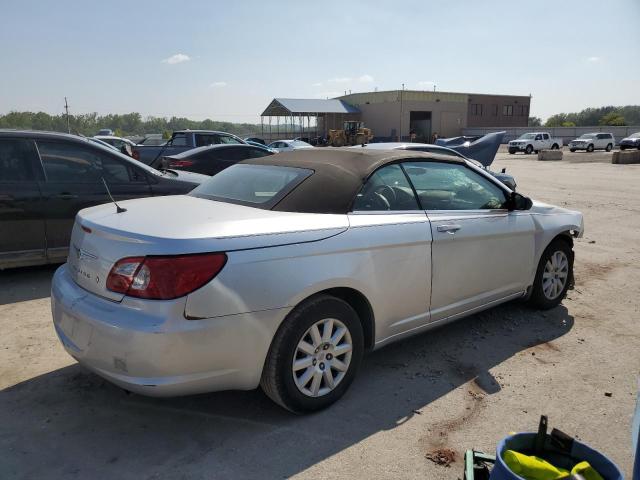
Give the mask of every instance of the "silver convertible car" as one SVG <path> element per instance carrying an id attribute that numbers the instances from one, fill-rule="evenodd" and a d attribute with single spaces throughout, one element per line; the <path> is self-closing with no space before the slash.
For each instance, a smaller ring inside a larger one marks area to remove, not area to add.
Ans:
<path id="1" fill-rule="evenodd" d="M 582 214 L 533 201 L 512 191 L 478 166 L 458 157 L 400 150 L 312 149 L 247 160 L 231 166 L 186 195 L 133 200 L 81 210 L 76 218 L 68 262 L 56 271 L 52 287 L 52 309 L 56 332 L 67 351 L 83 365 L 126 390 L 153 396 L 172 396 L 231 389 L 253 389 L 259 386 L 277 403 L 293 412 L 307 412 L 326 407 L 342 396 L 355 377 L 364 352 L 515 298 L 525 299 L 543 310 L 558 305 L 573 282 L 573 238 L 583 234 Z"/>

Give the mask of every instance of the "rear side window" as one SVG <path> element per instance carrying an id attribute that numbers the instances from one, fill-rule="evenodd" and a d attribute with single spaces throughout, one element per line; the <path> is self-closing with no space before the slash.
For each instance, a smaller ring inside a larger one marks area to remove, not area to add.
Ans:
<path id="1" fill-rule="evenodd" d="M 37 158 L 31 140 L 20 139 L 0 138 L 0 182 L 29 182 L 35 180 L 35 176 L 33 171 L 34 159 Z"/>
<path id="2" fill-rule="evenodd" d="M 188 146 L 186 134 L 175 134 L 172 139 L 171 141 L 171 145 L 174 146 Z"/>
<path id="3" fill-rule="evenodd" d="M 269 208 L 273 206 L 304 180 L 312 174 L 314 170 L 299 168 L 268 165 L 234 164 L 200 185 L 189 194 L 197 197 L 264 208 Z"/>
<path id="4" fill-rule="evenodd" d="M 116 183 L 145 182 L 146 178 L 144 174 L 128 165 L 124 162 L 80 145 L 76 145 L 72 143 L 37 141 L 38 147 L 46 175 L 47 181 L 59 183 L 99 183 L 103 177 L 107 182 Z"/>

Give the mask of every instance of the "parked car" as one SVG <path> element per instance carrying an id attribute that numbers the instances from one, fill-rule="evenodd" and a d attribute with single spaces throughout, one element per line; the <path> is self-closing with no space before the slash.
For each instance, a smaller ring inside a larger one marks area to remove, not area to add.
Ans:
<path id="1" fill-rule="evenodd" d="M 575 152 L 577 150 L 584 150 L 588 152 L 592 152 L 596 149 L 603 149 L 608 152 L 612 150 L 615 144 L 615 139 L 611 133 L 586 133 L 573 140 L 569 144 L 569 148 L 571 152 Z"/>
<path id="2" fill-rule="evenodd" d="M 635 148 L 640 149 L 640 131 L 622 139 L 619 144 L 620 150 L 625 150 L 628 148 Z"/>
<path id="3" fill-rule="evenodd" d="M 83 137 L 86 138 L 91 142 L 95 143 L 104 147 L 114 150 L 119 151 L 116 147 L 107 143 L 100 139 L 95 137 Z"/>
<path id="4" fill-rule="evenodd" d="M 273 155 L 273 152 L 265 147 L 259 147 L 248 145 L 218 144 L 195 148 L 179 154 L 163 157 L 150 165 L 155 168 L 162 169 L 185 170 L 197 173 L 211 176 L 216 174 L 228 167 L 242 160 Z"/>
<path id="5" fill-rule="evenodd" d="M 257 143 L 266 146 L 266 143 L 264 139 L 257 137 L 249 137 L 244 139 L 244 141 L 248 143 Z"/>
<path id="6" fill-rule="evenodd" d="M 0 131 L 0 269 L 50 263 L 61 263 L 66 258 L 75 215 L 80 209 L 110 201 L 102 179 L 106 181 L 114 198 L 118 200 L 141 197 L 187 193 L 207 177 L 187 172 L 159 172 L 119 153 L 114 147 L 98 145 L 99 140 L 64 134 L 33 131 Z"/>
<path id="7" fill-rule="evenodd" d="M 508 143 L 508 150 L 509 154 L 514 154 L 517 152 L 524 152 L 525 154 L 538 153 L 538 151 L 548 149 L 559 149 L 563 144 L 562 138 L 558 137 L 554 138 L 547 132 L 534 132 L 532 133 L 526 133 L 522 135 L 517 139 L 513 140 Z"/>
<path id="8" fill-rule="evenodd" d="M 298 140 L 279 140 L 273 142 L 268 145 L 268 147 L 277 151 L 280 152 L 314 148 L 313 146 L 305 142 Z"/>
<path id="9" fill-rule="evenodd" d="M 103 136 L 110 136 L 114 135 L 114 134 L 113 130 L 109 129 L 100 129 L 96 135 Z"/>
<path id="10" fill-rule="evenodd" d="M 112 204 L 79 211 L 72 235 L 73 253 L 52 279 L 52 307 L 55 330 L 67 351 L 89 369 L 127 390 L 151 396 L 170 396 L 229 389 L 255 389 L 259 384 L 270 398 L 290 411 L 305 412 L 325 408 L 343 395 L 357 372 L 363 353 L 447 322 L 513 299 L 525 299 L 542 310 L 558 305 L 573 282 L 573 238 L 583 234 L 582 214 L 537 202 L 511 190 L 478 166 L 459 157 L 431 153 L 360 149 L 307 149 L 243 161 L 212 177 L 188 195 L 121 202 L 126 211 L 118 214 Z"/>
<path id="11" fill-rule="evenodd" d="M 173 155 L 198 147 L 214 144 L 244 144 L 245 142 L 235 135 L 223 132 L 202 130 L 185 130 L 174 132 L 171 138 L 167 141 L 165 145 L 157 146 L 138 145 L 133 150 L 133 157 L 137 160 L 149 165 L 162 156 Z"/>
<path id="12" fill-rule="evenodd" d="M 133 141 L 125 138 L 115 136 L 103 135 L 97 135 L 93 137 L 98 139 L 108 144 L 113 146 L 122 152 L 122 146 L 128 146 L 133 149 L 136 145 Z"/>

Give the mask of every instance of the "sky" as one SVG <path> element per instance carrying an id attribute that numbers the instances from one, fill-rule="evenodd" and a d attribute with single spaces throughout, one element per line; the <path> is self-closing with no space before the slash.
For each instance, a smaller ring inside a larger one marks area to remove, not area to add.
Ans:
<path id="1" fill-rule="evenodd" d="M 325 98 L 358 91 L 409 89 L 481 93 L 532 95 L 531 115 L 545 118 L 553 114 L 607 105 L 640 104 L 640 0 L 547 0 L 529 1 L 509 0 L 333 1 L 313 2 L 265 0 L 219 1 L 215 0 L 151 1 L 1 0 L 0 44 L 4 46 L 0 63 L 0 113 L 16 110 L 62 114 L 66 95 L 72 113 L 118 113 L 139 112 L 144 116 L 172 116 L 254 123 L 272 98 Z"/>

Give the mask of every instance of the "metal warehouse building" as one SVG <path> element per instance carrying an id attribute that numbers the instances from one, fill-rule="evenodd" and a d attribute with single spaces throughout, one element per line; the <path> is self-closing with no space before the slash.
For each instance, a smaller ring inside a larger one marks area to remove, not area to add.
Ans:
<path id="1" fill-rule="evenodd" d="M 329 129 L 340 129 L 345 120 L 362 120 L 367 128 L 371 128 L 377 141 L 397 140 L 401 136 L 403 140 L 409 140 L 411 132 L 415 134 L 415 142 L 429 142 L 436 133 L 440 136 L 448 137 L 461 135 L 464 127 L 527 127 L 531 96 L 495 95 L 430 91 L 394 90 L 351 94 L 332 99 L 297 99 L 275 98 L 261 115 L 263 135 L 268 138 L 284 138 L 288 136 L 308 136 L 327 135 Z"/>

